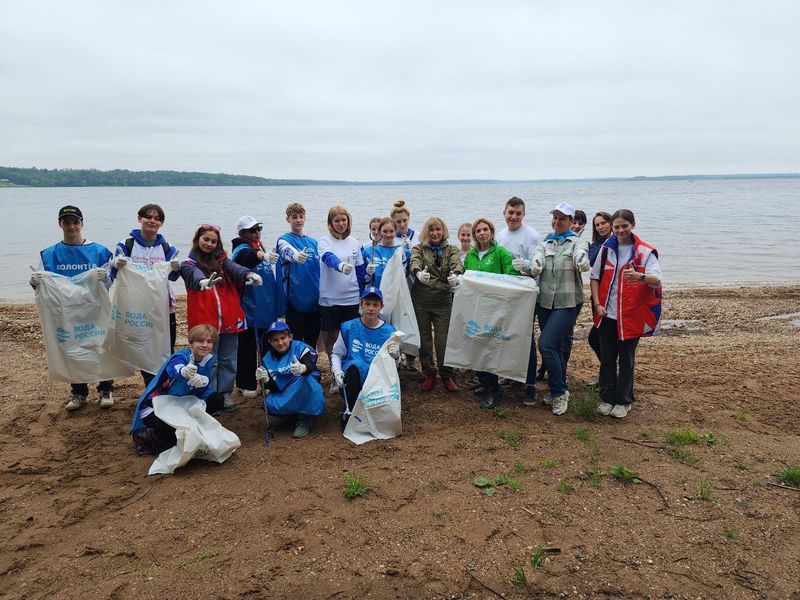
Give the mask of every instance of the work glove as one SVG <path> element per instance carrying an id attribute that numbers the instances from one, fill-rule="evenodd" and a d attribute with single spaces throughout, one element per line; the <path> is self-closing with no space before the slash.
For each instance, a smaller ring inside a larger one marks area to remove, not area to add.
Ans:
<path id="1" fill-rule="evenodd" d="M 103 282 L 105 282 L 107 278 L 107 273 L 105 269 L 101 267 L 100 267 L 93 269 L 93 270 L 98 281 Z"/>
<path id="2" fill-rule="evenodd" d="M 295 254 L 294 258 L 295 262 L 300 263 L 298 264 L 303 264 L 307 261 L 308 257 L 308 253 L 306 248 L 303 248 L 303 250 Z"/>
<path id="3" fill-rule="evenodd" d="M 333 371 L 333 376 L 337 386 L 341 388 L 344 387 L 344 373 L 341 369 L 337 369 Z"/>
<path id="4" fill-rule="evenodd" d="M 44 278 L 42 271 L 36 271 L 32 273 L 30 280 L 30 285 L 35 289 L 40 284 L 41 284 Z"/>
<path id="5" fill-rule="evenodd" d="M 197 367 L 195 362 L 193 354 L 190 358 L 189 363 L 180 369 L 180 374 L 184 379 L 188 380 L 197 375 Z"/>
<path id="6" fill-rule="evenodd" d="M 189 386 L 195 388 L 203 388 L 209 385 L 209 379 L 207 376 L 196 374 L 186 380 Z"/>
<path id="7" fill-rule="evenodd" d="M 369 262 L 366 267 L 366 271 L 368 275 L 372 276 L 375 273 L 376 267 L 374 262 Z"/>
<path id="8" fill-rule="evenodd" d="M 353 273 L 354 268 L 353 265 L 347 262 L 340 262 L 338 266 L 338 270 L 342 273 L 349 276 L 349 275 Z"/>
<path id="9" fill-rule="evenodd" d="M 170 262 L 170 267 L 172 271 L 178 271 L 180 267 L 181 261 L 177 258 L 179 251 L 176 251 L 172 258 L 169 262 Z"/>
<path id="10" fill-rule="evenodd" d="M 270 265 L 274 265 L 278 262 L 279 256 L 276 252 L 272 251 L 270 252 L 269 252 L 267 256 L 267 260 L 268 260 Z"/>
<path id="11" fill-rule="evenodd" d="M 130 262 L 130 258 L 124 255 L 120 254 L 115 256 L 112 262 L 113 267 L 118 270 L 123 268 Z"/>
<path id="12" fill-rule="evenodd" d="M 530 274 L 534 277 L 538 277 L 541 273 L 543 269 L 543 265 L 540 258 L 536 257 L 532 262 L 530 269 Z"/>
<path id="13" fill-rule="evenodd" d="M 397 341 L 392 341 L 387 344 L 387 351 L 395 360 L 399 358 L 400 354 L 400 345 Z"/>
<path id="14" fill-rule="evenodd" d="M 517 255 L 512 261 L 512 267 L 517 271 L 521 273 L 530 271 L 532 265 L 531 261 L 519 255 Z"/>
<path id="15" fill-rule="evenodd" d="M 574 257 L 574 261 L 575 267 L 579 269 L 582 273 L 590 270 L 591 266 L 586 253 L 582 252 Z"/>
<path id="16" fill-rule="evenodd" d="M 290 370 L 292 375 L 299 376 L 304 374 L 307 370 L 307 366 L 303 364 L 298 360 L 296 356 L 292 355 L 292 361 L 290 365 Z"/>
<path id="17" fill-rule="evenodd" d="M 259 366 L 256 370 L 255 374 L 256 380 L 262 383 L 262 387 L 266 390 L 266 384 L 269 379 L 269 373 L 267 369 L 263 366 Z"/>
<path id="18" fill-rule="evenodd" d="M 249 285 L 260 286 L 263 284 L 263 280 L 261 276 L 255 273 L 249 273 L 247 277 L 245 285 Z"/>
<path id="19" fill-rule="evenodd" d="M 459 277 L 456 273 L 452 273 L 447 277 L 447 281 L 451 288 L 459 285 Z"/>
<path id="20" fill-rule="evenodd" d="M 222 281 L 222 277 L 217 277 L 217 272 L 212 272 L 209 278 L 202 279 L 200 282 L 200 291 L 206 291 Z"/>
<path id="21" fill-rule="evenodd" d="M 422 271 L 418 271 L 416 275 L 417 279 L 424 285 L 428 285 L 430 280 L 431 275 L 428 271 L 427 265 Z"/>

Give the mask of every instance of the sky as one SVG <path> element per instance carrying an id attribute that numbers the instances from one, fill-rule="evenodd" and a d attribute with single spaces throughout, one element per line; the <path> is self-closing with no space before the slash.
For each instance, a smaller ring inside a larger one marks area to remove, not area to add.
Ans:
<path id="1" fill-rule="evenodd" d="M 513 1 L 239 1 L 3 0 L 0 16 L 0 165 L 20 167 L 208 171 L 282 178 L 356 180 L 581 178 L 650 175 L 799 172 L 800 168 L 800 4 L 792 0 L 652 2 L 541 0 Z"/>

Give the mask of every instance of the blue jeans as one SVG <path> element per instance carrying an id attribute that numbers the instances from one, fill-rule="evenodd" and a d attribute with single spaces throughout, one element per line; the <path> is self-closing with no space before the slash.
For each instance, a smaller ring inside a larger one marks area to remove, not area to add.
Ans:
<path id="1" fill-rule="evenodd" d="M 566 363 L 562 345 L 565 334 L 572 330 L 582 305 L 570 308 L 548 309 L 537 305 L 537 315 L 539 319 L 541 333 L 538 346 L 542 356 L 542 361 L 547 370 L 549 390 L 551 397 L 557 397 L 567 391 L 566 378 Z"/>
<path id="2" fill-rule="evenodd" d="M 220 334 L 218 343 L 214 347 L 213 352 L 217 360 L 216 372 L 212 374 L 212 383 L 214 377 L 216 380 L 216 391 L 222 393 L 231 393 L 234 387 L 237 365 L 238 337 L 237 333 L 230 334 Z"/>

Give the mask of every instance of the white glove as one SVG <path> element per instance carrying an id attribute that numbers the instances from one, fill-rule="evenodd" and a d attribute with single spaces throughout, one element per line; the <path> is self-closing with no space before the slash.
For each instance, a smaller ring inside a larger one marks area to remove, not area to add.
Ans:
<path id="1" fill-rule="evenodd" d="M 263 366 L 259 366 L 256 370 L 255 374 L 256 380 L 262 382 L 262 388 L 269 379 L 269 373 L 267 369 Z"/>
<path id="2" fill-rule="evenodd" d="M 40 284 L 41 284 L 44 278 L 42 271 L 36 271 L 31 274 L 30 282 L 31 286 L 35 288 Z"/>
<path id="3" fill-rule="evenodd" d="M 338 370 L 333 371 L 333 376 L 336 383 L 340 388 L 344 386 L 344 372 L 340 369 L 336 369 Z"/>
<path id="4" fill-rule="evenodd" d="M 422 271 L 418 271 L 416 275 L 417 279 L 423 284 L 428 286 L 431 277 L 429 271 L 427 265 Z"/>
<path id="5" fill-rule="evenodd" d="M 209 385 L 209 377 L 198 374 L 196 374 L 186 380 L 189 386 L 195 388 L 203 388 Z"/>
<path id="6" fill-rule="evenodd" d="M 189 364 L 184 366 L 180 370 L 180 374 L 183 378 L 188 380 L 197 375 L 197 367 L 195 362 L 193 354 L 190 358 Z"/>
<path id="7" fill-rule="evenodd" d="M 530 273 L 534 278 L 540 275 L 543 269 L 543 265 L 539 257 L 538 257 L 533 260 L 530 269 Z"/>
<path id="8" fill-rule="evenodd" d="M 294 257 L 295 262 L 302 264 L 306 262 L 308 258 L 308 253 L 306 248 L 303 248 L 303 250 L 295 254 Z"/>
<path id="9" fill-rule="evenodd" d="M 107 278 L 107 273 L 105 269 L 101 267 L 100 267 L 93 270 L 98 281 L 103 282 L 105 282 Z"/>
<path id="10" fill-rule="evenodd" d="M 590 271 L 591 266 L 588 259 L 587 254 L 582 252 L 578 256 L 574 257 L 575 266 L 582 272 Z"/>
<path id="11" fill-rule="evenodd" d="M 181 261 L 177 258 L 179 251 L 176 251 L 172 258 L 169 262 L 170 262 L 170 267 L 172 271 L 178 271 L 180 267 Z"/>
<path id="12" fill-rule="evenodd" d="M 112 262 L 113 267 L 118 270 L 123 268 L 130 262 L 130 258 L 120 254 L 115 256 Z"/>
<path id="13" fill-rule="evenodd" d="M 271 251 L 267 256 L 270 265 L 274 265 L 278 262 L 279 256 L 278 254 L 273 251 Z"/>
<path id="14" fill-rule="evenodd" d="M 516 271 L 521 272 L 526 272 L 530 271 L 531 267 L 531 260 L 526 259 L 519 255 L 517 255 L 512 261 L 512 266 Z"/>
<path id="15" fill-rule="evenodd" d="M 290 365 L 290 370 L 292 374 L 296 376 L 303 375 L 307 370 L 307 366 L 303 364 L 298 360 L 296 356 L 292 355 L 292 361 Z"/>
<path id="16" fill-rule="evenodd" d="M 395 359 L 399 358 L 400 352 L 400 345 L 397 341 L 392 341 L 387 344 L 387 350 L 390 355 Z"/>
<path id="17" fill-rule="evenodd" d="M 448 283 L 451 287 L 455 287 L 460 284 L 459 283 L 459 277 L 456 273 L 452 273 L 447 277 L 447 281 Z"/>
<path id="18" fill-rule="evenodd" d="M 261 276 L 255 273 L 249 273 L 246 280 L 246 285 L 262 286 L 263 280 Z"/>
<path id="19" fill-rule="evenodd" d="M 209 278 L 202 279 L 200 282 L 200 291 L 206 291 L 215 285 L 222 281 L 222 277 L 217 277 L 217 272 L 212 272 Z"/>
<path id="20" fill-rule="evenodd" d="M 374 262 L 369 262 L 366 267 L 366 271 L 370 276 L 374 275 L 376 269 L 375 264 Z"/>
<path id="21" fill-rule="evenodd" d="M 338 266 L 338 270 L 342 273 L 346 275 L 348 275 L 352 274 L 354 269 L 353 265 L 347 262 L 340 262 Z"/>

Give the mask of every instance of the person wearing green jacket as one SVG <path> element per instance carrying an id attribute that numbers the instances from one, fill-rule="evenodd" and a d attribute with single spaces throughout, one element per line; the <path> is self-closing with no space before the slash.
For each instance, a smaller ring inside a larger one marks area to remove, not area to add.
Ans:
<path id="1" fill-rule="evenodd" d="M 480 218 L 472 224 L 473 248 L 469 250 L 464 259 L 464 271 L 470 270 L 509 275 L 521 275 L 512 265 L 514 257 L 504 248 L 494 241 L 495 231 L 494 223 L 487 218 Z M 497 374 L 486 372 L 478 372 L 478 377 L 481 385 L 473 391 L 477 395 L 486 395 L 487 397 L 481 405 L 481 409 L 493 409 L 502 401 Z"/>
<path id="2" fill-rule="evenodd" d="M 463 272 L 459 247 L 448 244 L 449 231 L 443 220 L 438 217 L 429 217 L 419 232 L 419 244 L 411 248 L 410 271 L 413 278 L 411 296 L 420 332 L 420 362 L 426 377 L 422 385 L 422 391 L 428 392 L 436 385 L 437 372 L 441 377 L 443 387 L 450 392 L 455 392 L 459 389 L 453 378 L 453 369 L 443 365 L 453 297 L 452 289 L 458 284 L 458 277 Z M 434 344 L 436 352 L 436 365 L 433 361 Z"/>

